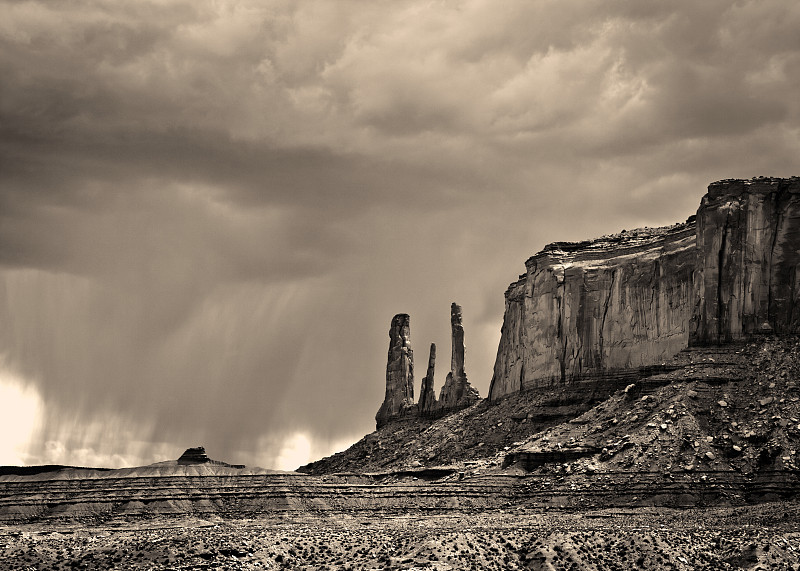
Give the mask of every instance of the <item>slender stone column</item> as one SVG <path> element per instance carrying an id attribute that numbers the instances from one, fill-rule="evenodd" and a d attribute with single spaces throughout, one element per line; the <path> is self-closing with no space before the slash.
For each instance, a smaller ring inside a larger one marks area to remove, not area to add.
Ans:
<path id="1" fill-rule="evenodd" d="M 462 323 L 462 308 L 455 303 L 451 303 L 451 335 L 452 341 L 451 364 L 451 370 L 448 374 L 444 385 L 441 391 L 437 408 L 443 412 L 467 407 L 479 400 L 479 394 L 468 382 L 464 367 L 465 360 L 464 331 Z"/>
<path id="2" fill-rule="evenodd" d="M 414 404 L 414 374 L 413 353 L 410 342 L 410 318 L 408 314 L 398 314 L 393 317 L 389 333 L 390 340 L 387 361 L 385 399 L 376 416 L 376 426 L 380 428 L 393 420 L 410 413 L 416 408 Z"/>
<path id="3" fill-rule="evenodd" d="M 435 343 L 431 343 L 427 372 L 421 383 L 420 398 L 418 403 L 420 414 L 423 416 L 431 414 L 435 409 L 437 402 L 434 389 L 434 378 L 436 355 L 436 347 Z"/>

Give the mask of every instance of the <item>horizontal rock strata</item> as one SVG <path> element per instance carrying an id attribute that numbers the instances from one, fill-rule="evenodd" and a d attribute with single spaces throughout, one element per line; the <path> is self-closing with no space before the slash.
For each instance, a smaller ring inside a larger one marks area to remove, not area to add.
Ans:
<path id="1" fill-rule="evenodd" d="M 657 473 L 616 472 L 599 475 L 581 474 L 579 478 L 554 479 L 551 475 L 530 475 L 526 476 L 490 475 L 464 478 L 454 473 L 439 480 L 428 482 L 412 473 L 384 474 L 319 478 L 298 474 L 234 474 L 197 476 L 183 475 L 152 475 L 145 477 L 124 477 L 112 472 L 99 479 L 86 474 L 72 474 L 69 479 L 49 480 L 7 476 L 0 478 L 0 522 L 12 523 L 76 519 L 100 521 L 120 518 L 193 515 L 198 516 L 251 517 L 258 514 L 305 513 L 423 513 L 489 509 L 504 506 L 584 508 L 598 506 L 663 505 L 670 506 L 708 504 L 724 501 L 737 494 L 748 499 L 793 497 L 800 491 L 800 478 L 794 473 L 768 473 L 746 476 L 734 473 L 709 471 L 701 474 L 674 474 L 669 478 Z"/>

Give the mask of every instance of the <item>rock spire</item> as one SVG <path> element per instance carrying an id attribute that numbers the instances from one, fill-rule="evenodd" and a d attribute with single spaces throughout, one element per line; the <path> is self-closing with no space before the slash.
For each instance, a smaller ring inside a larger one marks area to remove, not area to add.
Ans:
<path id="1" fill-rule="evenodd" d="M 413 352 L 410 342 L 410 318 L 408 314 L 396 314 L 392 320 L 389 332 L 390 341 L 388 352 L 386 375 L 386 389 L 384 401 L 376 415 L 376 424 L 378 429 L 391 421 L 407 415 L 416 413 L 417 409 L 414 403 L 414 375 Z"/>
<path id="2" fill-rule="evenodd" d="M 419 402 L 418 404 L 419 410 L 421 416 L 428 416 L 434 413 L 437 406 L 437 401 L 434 389 L 434 378 L 436 355 L 436 347 L 435 343 L 431 343 L 427 371 L 426 376 L 422 379 Z"/>
<path id="3" fill-rule="evenodd" d="M 464 336 L 464 331 L 462 323 L 462 307 L 455 303 L 451 303 L 451 336 L 452 340 L 451 363 L 451 370 L 448 374 L 439 398 L 438 407 L 444 411 L 456 410 L 467 407 L 479 400 L 479 393 L 469 384 L 464 368 L 465 357 Z"/>
<path id="4" fill-rule="evenodd" d="M 384 401 L 376 415 L 376 425 L 378 430 L 388 424 L 402 419 L 425 418 L 436 418 L 472 405 L 480 399 L 478 392 L 468 383 L 464 367 L 465 349 L 461 307 L 453 302 L 451 306 L 451 325 L 452 337 L 451 368 L 437 402 L 434 387 L 434 378 L 436 355 L 436 344 L 431 344 L 426 376 L 422 380 L 419 403 L 414 403 L 413 353 L 410 343 L 410 319 L 408 314 L 399 314 L 394 316 L 389 333 L 390 339 L 386 375 L 386 389 Z"/>

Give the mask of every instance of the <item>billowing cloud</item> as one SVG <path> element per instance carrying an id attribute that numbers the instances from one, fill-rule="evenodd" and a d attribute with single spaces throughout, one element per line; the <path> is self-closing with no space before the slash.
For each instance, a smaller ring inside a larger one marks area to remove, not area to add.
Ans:
<path id="1" fill-rule="evenodd" d="M 74 0 L 62 2 L 0 2 L 0 367 L 17 391 L 38 403 L 23 460 L 32 462 L 131 464 L 162 459 L 203 443 L 214 458 L 278 466 L 333 450 L 371 429 L 382 396 L 388 324 L 394 312 L 412 314 L 412 342 L 422 363 L 429 343 L 449 344 L 449 302 L 463 304 L 470 380 L 486 394 L 503 311 L 502 292 L 523 268 L 523 261 L 549 241 L 586 238 L 636 226 L 672 223 L 694 212 L 707 183 L 720 178 L 799 174 L 800 7 L 779 0 L 651 3 L 469 0 L 448 2 L 275 1 L 139 1 L 120 4 Z"/>

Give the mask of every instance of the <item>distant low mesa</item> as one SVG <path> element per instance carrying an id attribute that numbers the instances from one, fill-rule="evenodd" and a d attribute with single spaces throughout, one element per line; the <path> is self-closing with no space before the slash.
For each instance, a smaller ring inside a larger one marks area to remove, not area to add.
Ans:
<path id="1" fill-rule="evenodd" d="M 209 464 L 207 465 L 221 466 L 235 468 L 245 468 L 245 465 L 236 465 L 210 459 L 207 455 L 203 446 L 188 448 L 177 460 L 177 465 Z"/>

